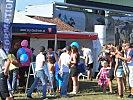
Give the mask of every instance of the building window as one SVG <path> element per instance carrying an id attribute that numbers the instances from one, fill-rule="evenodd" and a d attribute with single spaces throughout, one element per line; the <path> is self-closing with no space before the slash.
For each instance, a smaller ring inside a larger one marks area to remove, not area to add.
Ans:
<path id="1" fill-rule="evenodd" d="M 58 40 L 57 43 L 57 49 L 63 49 L 66 45 L 66 41 L 62 40 Z M 48 40 L 48 48 L 52 48 L 54 51 L 55 44 L 55 40 Z"/>

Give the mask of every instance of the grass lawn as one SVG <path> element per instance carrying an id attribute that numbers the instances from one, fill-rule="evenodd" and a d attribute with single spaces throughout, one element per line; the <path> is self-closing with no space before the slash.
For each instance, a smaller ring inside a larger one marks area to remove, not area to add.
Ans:
<path id="1" fill-rule="evenodd" d="M 68 95 L 71 97 L 67 99 L 65 98 L 59 98 L 58 96 L 56 97 L 50 97 L 47 99 L 55 100 L 55 99 L 59 100 L 57 99 L 62 100 L 120 100 L 120 98 L 116 98 L 118 97 L 117 94 L 117 93 L 109 95 L 110 94 L 104 94 L 101 92 L 100 92 L 101 90 L 99 86 L 97 84 L 97 80 L 94 79 L 93 81 L 82 80 L 81 79 L 79 83 L 80 85 L 79 91 L 80 89 L 80 91 L 81 92 L 76 95 Z M 19 94 L 15 94 L 15 100 L 26 100 L 29 98 L 26 98 L 25 94 L 17 93 Z M 32 96 L 34 99 L 32 100 L 42 100 L 38 98 L 38 94 L 37 93 L 33 93 Z M 131 100 L 133 99 L 128 99 L 127 97 L 129 93 L 129 92 L 128 90 L 125 94 L 124 92 L 124 98 L 121 99 L 123 100 Z M 117 87 L 116 80 L 114 80 L 113 83 L 113 89 L 117 91 Z M 108 92 L 108 89 L 107 90 Z"/>

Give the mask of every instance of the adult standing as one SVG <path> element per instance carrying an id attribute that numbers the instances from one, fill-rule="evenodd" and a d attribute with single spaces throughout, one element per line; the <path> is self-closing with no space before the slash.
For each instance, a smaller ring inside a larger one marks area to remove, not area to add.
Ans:
<path id="1" fill-rule="evenodd" d="M 91 49 L 89 48 L 82 47 L 81 51 L 82 50 L 83 51 L 83 55 L 85 58 L 85 63 L 86 69 L 88 70 L 87 77 L 88 75 L 88 80 L 92 80 L 92 76 L 93 62 L 93 57 Z"/>
<path id="2" fill-rule="evenodd" d="M 122 47 L 118 46 L 116 48 L 116 56 L 115 60 L 116 62 L 114 72 L 114 76 L 116 76 L 118 87 L 118 92 L 119 98 L 122 98 L 123 96 L 123 81 L 124 73 L 122 60 L 118 57 L 120 56 L 118 55 L 123 56 L 122 52 L 120 51 L 122 51 Z"/>
<path id="3" fill-rule="evenodd" d="M 119 56 L 121 57 L 119 58 L 125 61 L 127 61 L 127 65 L 129 70 L 129 84 L 131 88 L 131 92 L 128 96 L 128 98 L 133 98 L 133 45 L 129 43 L 126 43 L 125 49 L 127 50 L 127 57 L 126 58 L 124 57 Z"/>
<path id="4" fill-rule="evenodd" d="M 71 62 L 70 71 L 70 75 L 72 79 L 73 85 L 73 92 L 72 90 L 71 94 L 77 94 L 79 85 L 78 82 L 78 65 L 80 57 L 78 52 L 78 48 L 77 47 L 73 45 L 71 51 Z"/>
<path id="5" fill-rule="evenodd" d="M 108 59 L 109 67 L 110 67 L 107 77 L 109 88 L 110 91 L 107 93 L 111 94 L 115 92 L 113 92 L 112 83 L 113 78 L 114 80 L 114 75 L 115 61 L 116 63 L 115 59 L 116 51 L 115 53 L 115 48 L 112 44 L 108 44 L 108 49 L 107 47 L 108 51 L 107 49 L 108 52 L 108 56 L 109 54 Z"/>
<path id="6" fill-rule="evenodd" d="M 30 88 L 29 92 L 27 93 L 27 97 L 32 98 L 32 96 L 31 95 L 34 90 L 34 89 L 38 84 L 39 80 L 41 80 L 42 84 L 43 89 L 42 87 L 43 99 L 47 98 L 46 97 L 46 81 L 45 76 L 46 78 L 44 70 L 45 58 L 44 54 L 45 52 L 45 47 L 43 46 L 41 46 L 39 50 L 39 53 L 36 57 L 36 63 L 35 74 L 35 78 L 33 83 Z"/>
<path id="7" fill-rule="evenodd" d="M 17 83 L 17 79 L 19 72 L 19 61 L 17 59 L 17 51 L 19 47 L 19 43 L 17 42 L 16 41 L 13 45 L 13 48 L 10 49 L 8 55 L 8 57 L 10 60 L 11 61 L 9 69 L 9 74 L 10 78 L 9 76 L 9 81 L 12 87 L 12 93 L 16 92 Z"/>
<path id="8" fill-rule="evenodd" d="M 62 85 L 60 95 L 61 97 L 68 98 L 67 93 L 67 88 L 69 80 L 69 68 L 71 59 L 70 55 L 71 47 L 69 46 L 66 47 L 66 52 L 62 53 L 59 59 L 59 65 L 60 67 L 59 74 L 63 75 L 62 76 L 62 80 L 63 78 Z"/>
<path id="9" fill-rule="evenodd" d="M 48 48 L 47 57 L 47 58 L 51 57 L 54 63 L 56 62 L 54 52 L 52 48 Z"/>
<path id="10" fill-rule="evenodd" d="M 14 98 L 10 97 L 8 89 L 7 81 L 8 75 L 8 69 L 10 64 L 10 60 L 8 58 L 6 54 L 2 48 L 3 46 L 2 41 L 0 41 L 0 96 L 2 100 L 11 100 Z"/>
<path id="11" fill-rule="evenodd" d="M 19 69 L 20 82 L 20 86 L 24 88 L 24 89 L 23 93 L 25 91 L 26 79 L 28 77 L 26 77 L 28 74 L 30 64 L 33 60 L 33 54 L 31 50 L 31 49 L 28 48 L 28 41 L 27 40 L 23 40 L 21 43 L 21 47 L 25 49 L 26 53 L 28 56 L 28 60 L 25 62 L 21 62 L 20 61 L 21 65 Z"/>
<path id="12" fill-rule="evenodd" d="M 99 66 L 98 70 L 100 71 L 100 69 L 104 66 L 101 65 L 102 61 L 107 61 L 109 63 L 110 62 L 109 51 L 108 52 L 107 47 L 108 46 L 104 45 L 102 46 L 102 50 L 98 56 L 98 59 L 97 59 L 99 62 Z"/>

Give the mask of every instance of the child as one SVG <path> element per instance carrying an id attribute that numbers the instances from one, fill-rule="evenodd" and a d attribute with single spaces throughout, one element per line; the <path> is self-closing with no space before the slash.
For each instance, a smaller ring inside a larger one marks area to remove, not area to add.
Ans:
<path id="1" fill-rule="evenodd" d="M 100 85 L 103 89 L 103 93 L 106 93 L 106 86 L 108 86 L 107 76 L 108 72 L 108 68 L 109 70 L 107 61 L 103 61 L 102 64 L 103 67 L 100 69 L 100 71 L 97 76 L 96 78 L 97 80 L 99 76 L 98 85 Z"/>
<path id="2" fill-rule="evenodd" d="M 60 74 L 58 73 L 60 69 L 58 63 L 59 62 L 55 62 L 55 76 L 56 82 L 57 92 L 60 92 L 62 84 L 63 79 L 62 78 Z"/>
<path id="3" fill-rule="evenodd" d="M 60 68 L 59 67 L 59 63 L 58 65 L 59 58 L 61 54 L 61 52 L 62 51 L 58 50 L 58 55 L 55 51 L 54 54 L 54 55 L 56 62 L 54 63 L 55 69 L 55 76 L 56 88 L 57 96 L 59 92 L 60 93 L 61 88 L 63 79 L 62 78 L 60 74 L 59 73 Z"/>
<path id="4" fill-rule="evenodd" d="M 50 79 L 49 80 L 51 85 L 53 86 L 54 80 L 54 72 L 55 70 L 53 58 L 49 56 L 48 59 L 47 65 L 48 65 L 49 74 L 50 78 L 49 76 Z M 52 90 L 50 88 L 49 92 L 50 90 L 50 94 L 52 94 Z"/>

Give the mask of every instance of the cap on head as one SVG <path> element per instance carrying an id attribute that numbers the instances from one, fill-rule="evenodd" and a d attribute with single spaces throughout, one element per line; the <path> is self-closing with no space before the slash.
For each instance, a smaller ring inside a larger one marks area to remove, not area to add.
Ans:
<path id="1" fill-rule="evenodd" d="M 71 47 L 74 46 L 77 48 L 79 48 L 79 46 L 78 42 L 72 42 L 70 45 Z"/>
<path id="2" fill-rule="evenodd" d="M 39 52 L 44 52 L 45 51 L 45 47 L 44 46 L 40 46 L 39 50 L 41 51 Z"/>
<path id="3" fill-rule="evenodd" d="M 27 47 L 28 45 L 28 41 L 27 40 L 23 40 L 21 43 L 22 48 L 23 47 Z"/>

